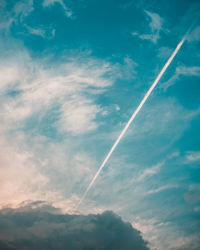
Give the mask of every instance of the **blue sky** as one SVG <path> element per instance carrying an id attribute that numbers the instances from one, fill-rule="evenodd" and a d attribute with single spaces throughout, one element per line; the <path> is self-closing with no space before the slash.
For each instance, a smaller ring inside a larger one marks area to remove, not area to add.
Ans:
<path id="1" fill-rule="evenodd" d="M 200 40 L 200 23 L 198 16 L 200 6 L 198 1 L 187 1 L 101 0 L 44 0 L 8 1 L 0 0 L 0 80 L 1 102 L 0 145 L 0 173 L 1 189 L 0 193 L 1 207 L 10 206 L 15 208 L 24 201 L 45 201 L 67 213 L 73 213 L 75 206 L 119 134 L 169 57 L 192 23 L 192 28 L 182 47 L 120 143 L 84 201 L 79 208 L 82 214 L 100 213 L 106 210 L 112 210 L 139 230 L 151 248 L 164 249 L 197 249 L 199 244 L 200 194 L 199 172 L 200 154 L 199 132 L 200 120 L 199 92 L 200 62 L 199 44 Z"/>

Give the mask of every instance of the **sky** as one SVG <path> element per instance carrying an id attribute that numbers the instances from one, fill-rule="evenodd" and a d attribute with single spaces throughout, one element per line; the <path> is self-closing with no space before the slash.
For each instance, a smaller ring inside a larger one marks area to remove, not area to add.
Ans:
<path id="1" fill-rule="evenodd" d="M 79 246 L 69 246 L 76 249 L 101 249 L 102 241 L 106 244 L 103 249 L 116 249 L 116 244 L 123 249 L 164 249 L 199 249 L 200 243 L 200 169 L 200 148 L 199 137 L 200 117 L 199 86 L 200 70 L 200 5 L 198 0 L 152 0 L 39 0 L 0 0 L 0 152 L 0 216 L 4 221 L 0 226 L 0 247 L 7 249 L 27 247 L 34 249 L 49 249 L 49 238 L 53 249 L 61 249 L 66 243 L 64 236 L 59 234 L 66 221 L 66 227 L 71 227 L 73 232 L 65 231 L 66 235 L 81 238 Z M 75 208 L 104 159 L 129 119 L 188 29 L 190 29 L 183 45 L 111 156 L 77 211 Z M 43 236 L 37 234 L 37 217 L 42 219 Z M 113 229 L 113 233 L 103 234 L 102 238 L 95 237 L 109 228 L 106 223 Z M 26 228 L 24 235 L 16 232 L 20 225 Z M 118 231 L 123 232 L 120 242 L 116 236 Z M 37 239 L 38 245 L 33 244 L 32 233 Z M 32 220 L 27 223 L 27 216 Z"/>

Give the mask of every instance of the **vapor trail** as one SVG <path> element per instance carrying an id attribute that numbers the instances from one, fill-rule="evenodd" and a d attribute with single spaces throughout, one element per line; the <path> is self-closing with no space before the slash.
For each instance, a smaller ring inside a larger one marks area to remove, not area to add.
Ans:
<path id="1" fill-rule="evenodd" d="M 165 72 L 168 67 L 171 63 L 174 58 L 183 44 L 185 40 L 186 36 L 184 36 L 184 37 L 179 43 L 174 51 L 162 69 L 150 88 L 147 92 L 146 94 L 135 111 L 132 115 L 131 117 L 124 128 L 112 147 L 101 165 L 90 183 L 87 188 L 83 195 L 79 201 L 75 209 L 79 209 L 78 208 L 85 198 L 88 192 L 91 188 L 101 171 L 104 167 L 110 157 L 117 146 L 121 139 L 124 135 L 132 122 L 146 101 L 157 84 L 162 76 Z"/>

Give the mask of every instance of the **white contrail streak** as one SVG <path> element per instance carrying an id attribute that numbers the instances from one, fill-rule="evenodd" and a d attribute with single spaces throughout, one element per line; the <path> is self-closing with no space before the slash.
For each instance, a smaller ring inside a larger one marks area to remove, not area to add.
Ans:
<path id="1" fill-rule="evenodd" d="M 174 51 L 162 69 L 150 88 L 147 92 L 146 94 L 133 114 L 129 120 L 119 136 L 112 147 L 101 165 L 90 183 L 87 188 L 83 195 L 79 201 L 75 209 L 79 209 L 78 208 L 85 198 L 87 194 L 91 188 L 95 181 L 107 162 L 110 157 L 117 146 L 121 139 L 124 135 L 132 122 L 146 101 L 157 84 L 162 76 L 165 72 L 168 67 L 171 63 L 174 58 L 183 44 L 185 40 L 185 36 L 179 43 Z"/>

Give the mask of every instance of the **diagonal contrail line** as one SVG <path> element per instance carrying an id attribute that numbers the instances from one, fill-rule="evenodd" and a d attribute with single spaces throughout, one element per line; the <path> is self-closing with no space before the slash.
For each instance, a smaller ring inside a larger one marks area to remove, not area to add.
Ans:
<path id="1" fill-rule="evenodd" d="M 186 36 L 184 36 L 184 37 L 179 43 L 170 57 L 166 63 L 153 83 L 150 88 L 145 95 L 137 108 L 134 112 L 124 128 L 117 139 L 112 147 L 101 165 L 90 183 L 75 208 L 75 209 L 79 209 L 78 208 L 85 198 L 87 194 L 91 188 L 95 181 L 107 162 L 115 149 L 126 132 L 132 122 L 141 109 L 144 104 L 157 84 L 168 67 L 171 63 L 174 58 L 183 44 Z"/>

